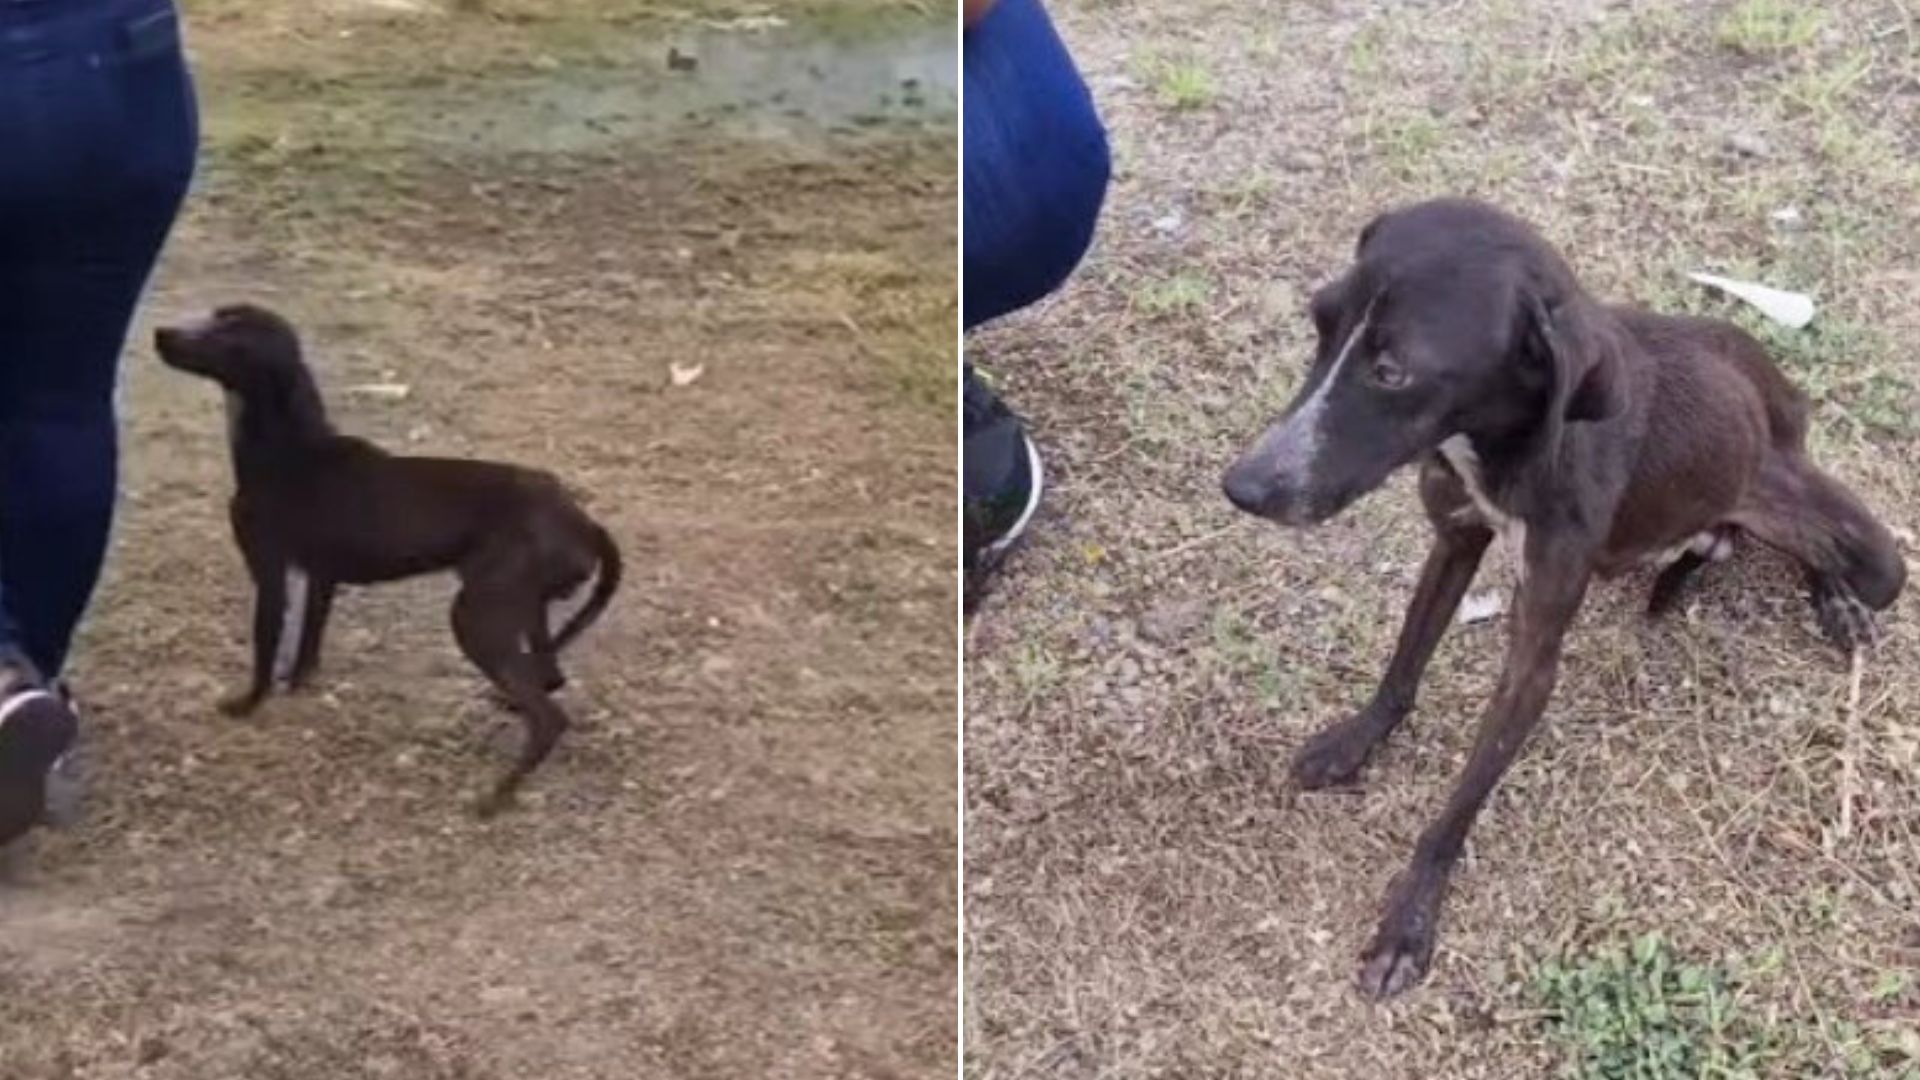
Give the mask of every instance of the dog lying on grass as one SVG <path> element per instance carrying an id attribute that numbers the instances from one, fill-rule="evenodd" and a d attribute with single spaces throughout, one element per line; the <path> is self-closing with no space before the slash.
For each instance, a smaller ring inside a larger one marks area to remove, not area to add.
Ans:
<path id="1" fill-rule="evenodd" d="M 196 324 L 159 328 L 156 349 L 168 366 L 215 381 L 227 393 L 231 450 L 238 487 L 230 506 L 233 530 L 256 588 L 252 679 L 245 690 L 220 705 L 235 717 L 253 711 L 269 692 L 286 609 L 289 571 L 304 575 L 308 587 L 288 683 L 297 689 L 311 679 L 337 585 L 384 582 L 447 569 L 457 573 L 462 585 L 452 605 L 452 626 L 460 649 L 517 709 L 528 729 L 521 757 L 478 808 L 484 817 L 504 808 L 521 782 L 547 757 L 570 721 L 550 695 L 565 685 L 557 653 L 602 614 L 621 580 L 621 557 L 610 535 L 581 509 L 552 474 L 493 462 L 397 456 L 333 429 L 291 324 L 263 307 L 229 306 Z M 575 594 L 591 578 L 597 578 L 587 600 L 555 633 L 548 624 L 548 605 Z"/>
<path id="2" fill-rule="evenodd" d="M 1416 459 L 1421 463 L 1420 494 L 1436 536 L 1384 677 L 1366 708 L 1320 732 L 1295 756 L 1292 775 L 1307 790 L 1347 782 L 1413 708 L 1419 679 L 1495 535 L 1503 534 L 1521 563 L 1504 670 L 1459 783 L 1388 894 L 1384 917 L 1364 955 L 1360 982 L 1375 997 L 1398 993 L 1422 977 L 1429 965 L 1448 877 L 1479 809 L 1540 719 L 1555 681 L 1562 640 L 1594 575 L 1610 576 L 1652 561 L 1668 561 L 1649 602 L 1654 615 L 1672 606 L 1686 580 L 1748 535 L 1801 563 L 1821 629 L 1843 650 L 1859 648 L 1904 587 L 1906 569 L 1890 531 L 1805 453 L 1809 405 L 1754 338 L 1728 322 L 1604 306 L 1586 293 L 1562 258 L 1527 225 L 1489 205 L 1442 199 L 1386 213 L 1363 229 L 1354 266 L 1311 299 L 1320 346 L 1312 369 L 1292 406 L 1226 471 L 1224 492 L 1243 511 L 1301 527 L 1328 519 Z"/>

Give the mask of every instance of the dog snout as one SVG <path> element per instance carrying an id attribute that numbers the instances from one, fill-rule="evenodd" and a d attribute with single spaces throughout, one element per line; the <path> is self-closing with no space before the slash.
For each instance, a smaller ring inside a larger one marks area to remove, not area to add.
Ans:
<path id="1" fill-rule="evenodd" d="M 1269 475 L 1255 463 L 1242 459 L 1228 469 L 1223 478 L 1222 486 L 1227 499 L 1237 508 L 1249 514 L 1263 515 L 1272 499 L 1273 489 Z"/>
<path id="2" fill-rule="evenodd" d="M 1288 524 L 1301 523 L 1311 487 L 1310 448 L 1303 446 L 1299 421 L 1292 418 L 1268 430 L 1229 467 L 1222 480 L 1223 491 L 1230 502 L 1244 512 Z"/>

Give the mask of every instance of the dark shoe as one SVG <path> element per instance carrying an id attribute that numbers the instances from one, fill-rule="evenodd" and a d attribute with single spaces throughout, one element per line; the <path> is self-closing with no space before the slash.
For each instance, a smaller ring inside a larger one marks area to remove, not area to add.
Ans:
<path id="1" fill-rule="evenodd" d="M 963 376 L 963 605 L 970 613 L 982 597 L 988 577 L 1023 536 L 1041 500 L 1043 484 L 1039 454 L 1020 421 L 967 364 Z"/>
<path id="2" fill-rule="evenodd" d="M 78 718 L 62 693 L 42 680 L 32 665 L 17 654 L 0 654 L 0 845 L 7 844 L 46 819 L 50 778 L 77 738 Z"/>

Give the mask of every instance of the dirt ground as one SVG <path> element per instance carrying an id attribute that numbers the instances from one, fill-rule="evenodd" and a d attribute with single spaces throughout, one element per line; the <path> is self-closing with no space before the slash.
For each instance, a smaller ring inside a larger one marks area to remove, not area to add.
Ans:
<path id="1" fill-rule="evenodd" d="M 1920 1076 L 1920 606 L 1904 596 L 1850 711 L 1848 666 L 1819 639 L 1793 573 L 1760 551 L 1713 571 L 1679 617 L 1648 624 L 1645 576 L 1597 588 L 1575 629 L 1547 722 L 1481 817 L 1446 908 L 1434 972 L 1421 987 L 1383 1007 L 1361 1001 L 1352 980 L 1384 890 L 1453 781 L 1494 678 L 1503 634 L 1496 622 L 1454 629 L 1434 660 L 1418 711 L 1351 790 L 1302 796 L 1286 783 L 1287 756 L 1313 731 L 1364 702 L 1381 670 L 1425 548 L 1426 531 L 1406 476 L 1316 532 L 1286 532 L 1237 515 L 1218 492 L 1219 472 L 1292 395 L 1312 348 L 1304 298 L 1345 264 L 1360 226 L 1386 205 L 1452 191 L 1494 198 L 1539 224 L 1599 295 L 1759 321 L 1684 280 L 1686 269 L 1730 271 L 1815 294 L 1822 310 L 1807 331 L 1764 331 L 1788 369 L 1818 400 L 1815 450 L 1912 543 L 1920 522 L 1920 358 L 1920 25 L 1904 0 L 1829 3 L 1461 0 L 1430 3 L 1066 0 L 1053 6 L 1111 128 L 1117 172 L 1094 253 L 1063 293 L 966 344 L 1036 431 L 1054 484 L 1031 541 L 966 632 L 966 1072 L 975 1077 L 1515 1078 L 1586 1069 L 1538 988 L 1548 964 L 1658 931 L 1676 958 L 1736 973 L 1731 1015 L 1763 1035 L 1740 1076 Z"/>
<path id="2" fill-rule="evenodd" d="M 769 27 L 764 9 L 601 3 L 190 3 L 186 14 L 206 114 L 203 172 L 125 358 L 125 501 L 109 569 L 72 672 L 86 710 L 93 799 L 79 829 L 44 836 L 17 879 L 0 886 L 0 1078 L 346 1078 L 919 1077 L 951 1072 L 955 1041 L 953 395 L 955 195 L 952 33 L 943 19 L 895 3 L 788 4 Z M 343 594 L 315 692 L 275 699 L 247 722 L 218 717 L 211 703 L 244 676 L 247 588 L 223 518 L 230 481 L 214 391 L 160 367 L 146 343 L 152 324 L 242 297 L 270 303 L 298 320 L 339 424 L 399 449 L 499 457 L 551 468 L 572 483 L 625 547 L 629 578 L 607 616 L 568 652 L 574 729 L 511 813 L 483 825 L 469 808 L 518 743 L 518 728 L 459 657 L 447 629 L 448 579 Z M 697 66 L 670 69 L 669 44 Z M 404 398 L 360 388 L 404 384 Z"/>

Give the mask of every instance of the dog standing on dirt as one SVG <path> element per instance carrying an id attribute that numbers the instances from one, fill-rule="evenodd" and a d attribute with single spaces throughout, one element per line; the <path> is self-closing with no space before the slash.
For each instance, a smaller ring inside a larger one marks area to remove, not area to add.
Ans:
<path id="1" fill-rule="evenodd" d="M 570 721 L 550 695 L 564 685 L 557 652 L 601 615 L 620 582 L 622 560 L 615 544 L 549 473 L 492 462 L 397 456 L 333 430 L 292 326 L 263 307 L 222 307 L 201 323 L 158 329 L 155 346 L 168 366 L 215 381 L 227 394 L 231 449 L 238 487 L 230 506 L 233 530 L 256 588 L 252 680 L 246 690 L 220 704 L 229 716 L 250 713 L 269 693 L 286 610 L 289 571 L 304 574 L 308 588 L 288 684 L 299 688 L 312 676 L 337 585 L 380 583 L 451 568 L 462 581 L 450 615 L 460 649 L 518 710 L 528 729 L 521 757 L 478 808 L 485 817 L 506 806 L 519 784 L 547 757 Z M 585 603 L 554 633 L 548 623 L 548 605 L 573 595 L 590 577 L 597 580 Z"/>
<path id="2" fill-rule="evenodd" d="M 1554 684 L 1563 639 L 1594 575 L 1611 576 L 1645 563 L 1672 560 L 1656 581 L 1649 611 L 1669 609 L 1686 579 L 1748 535 L 1803 565 L 1819 624 L 1837 646 L 1853 651 L 1872 637 L 1874 612 L 1892 605 L 1907 573 L 1893 537 L 1853 494 L 1806 456 L 1809 405 L 1752 337 L 1728 322 L 1605 306 L 1588 296 L 1561 257 L 1527 225 L 1489 205 L 1442 199 L 1386 213 L 1361 232 L 1354 266 L 1311 298 L 1320 347 L 1297 400 L 1224 475 L 1225 494 L 1241 510 L 1291 526 L 1326 521 L 1410 461 L 1421 461 L 1420 495 L 1436 536 L 1383 679 L 1367 707 L 1315 735 L 1292 761 L 1293 777 L 1306 790 L 1346 782 L 1412 709 L 1421 675 L 1497 533 L 1521 564 L 1504 669 L 1459 783 L 1390 890 L 1379 929 L 1364 953 L 1359 981 L 1372 996 L 1394 995 L 1418 980 L 1429 967 L 1447 881 L 1477 812 L 1539 721 Z"/>

